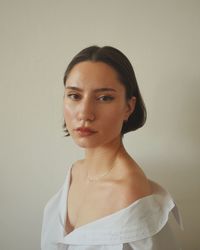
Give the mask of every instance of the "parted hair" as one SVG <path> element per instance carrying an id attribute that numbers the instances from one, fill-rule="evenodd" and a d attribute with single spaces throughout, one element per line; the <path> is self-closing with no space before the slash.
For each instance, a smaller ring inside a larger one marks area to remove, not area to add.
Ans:
<path id="1" fill-rule="evenodd" d="M 136 97 L 136 101 L 135 108 L 133 112 L 129 117 L 128 121 L 124 122 L 122 128 L 121 133 L 122 137 L 125 133 L 136 130 L 144 125 L 146 121 L 147 114 L 144 102 L 139 89 L 134 70 L 128 58 L 119 50 L 113 47 L 109 46 L 100 47 L 98 46 L 91 46 L 82 50 L 76 55 L 73 58 L 69 64 L 64 74 L 63 82 L 65 87 L 66 81 L 70 72 L 75 65 L 81 62 L 87 61 L 98 62 L 103 62 L 107 64 L 113 68 L 117 73 L 118 77 L 120 81 L 125 87 L 126 99 L 129 100 L 132 96 Z M 65 122 L 64 120 L 63 127 L 66 136 L 70 136 Z"/>

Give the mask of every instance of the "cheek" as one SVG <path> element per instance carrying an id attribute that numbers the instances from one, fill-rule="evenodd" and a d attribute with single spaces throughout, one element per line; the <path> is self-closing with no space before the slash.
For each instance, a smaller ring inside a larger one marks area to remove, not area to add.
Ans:
<path id="1" fill-rule="evenodd" d="M 64 105 L 64 118 L 66 123 L 69 124 L 73 117 L 74 111 L 71 107 L 65 104 Z"/>
<path id="2" fill-rule="evenodd" d="M 103 119 L 105 122 L 105 126 L 110 127 L 108 128 L 112 127 L 112 129 L 116 128 L 117 129 L 121 128 L 121 127 L 123 123 L 124 118 L 124 114 L 122 110 L 118 108 L 119 109 L 113 108 L 108 110 L 103 113 Z"/>

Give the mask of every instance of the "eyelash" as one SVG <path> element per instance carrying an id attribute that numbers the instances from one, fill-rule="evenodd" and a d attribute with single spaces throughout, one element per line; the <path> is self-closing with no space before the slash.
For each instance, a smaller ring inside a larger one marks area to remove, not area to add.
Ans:
<path id="1" fill-rule="evenodd" d="M 99 101 L 101 98 L 104 98 L 104 100 L 102 100 L 107 102 L 108 101 L 112 101 L 114 98 L 114 97 L 107 95 L 102 96 L 98 97 Z"/>
<path id="2" fill-rule="evenodd" d="M 66 94 L 66 96 L 70 99 L 74 100 L 78 100 L 77 96 L 78 97 L 80 96 L 76 94 Z M 74 98 L 75 96 L 76 98 Z"/>
<path id="3" fill-rule="evenodd" d="M 102 101 L 107 102 L 111 101 L 115 98 L 112 96 L 108 95 L 104 95 L 99 97 L 96 99 Z M 80 100 L 80 95 L 76 94 L 66 94 L 67 97 L 72 100 L 76 101 Z"/>

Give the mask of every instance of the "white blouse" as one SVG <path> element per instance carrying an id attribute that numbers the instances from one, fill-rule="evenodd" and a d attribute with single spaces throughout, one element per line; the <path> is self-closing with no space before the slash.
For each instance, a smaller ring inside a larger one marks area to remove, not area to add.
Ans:
<path id="1" fill-rule="evenodd" d="M 65 231 L 65 224 L 67 212 L 67 199 L 71 176 L 71 167 L 70 167 L 63 186 L 49 201 L 45 207 L 44 212 L 41 239 L 41 249 L 44 250 L 122 250 L 176 250 L 181 249 L 174 237 L 168 222 L 169 213 L 172 212 L 180 226 L 182 227 L 181 217 L 180 216 L 177 208 L 170 194 L 159 185 L 152 181 L 155 191 L 152 195 L 150 195 L 142 198 L 134 202 L 127 207 L 102 218 L 96 220 L 80 227 L 67 234 Z"/>

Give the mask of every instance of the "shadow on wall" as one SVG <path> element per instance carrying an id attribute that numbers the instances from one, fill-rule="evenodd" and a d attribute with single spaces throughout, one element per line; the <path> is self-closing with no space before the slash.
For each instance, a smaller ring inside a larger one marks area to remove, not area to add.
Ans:
<path id="1" fill-rule="evenodd" d="M 173 195 L 179 206 L 182 214 L 185 230 L 180 235 L 181 240 L 183 243 L 183 250 L 190 249 L 199 249 L 197 245 L 200 228 L 198 221 L 200 221 L 200 217 L 199 213 L 200 209 L 200 198 L 198 200 L 200 187 L 199 181 L 200 171 L 199 165 L 200 159 L 200 118 L 199 114 L 200 100 L 200 90 L 199 79 L 195 79 L 195 77 L 190 77 L 184 76 L 184 79 L 170 78 L 162 84 L 158 84 L 153 111 L 155 116 L 162 109 L 162 113 L 158 115 L 160 120 L 155 130 L 161 138 L 157 139 L 165 142 L 162 151 L 163 155 L 161 155 L 151 162 L 150 167 L 156 179 L 163 183 Z M 157 106 L 158 102 L 162 107 Z M 163 128 L 167 128 L 165 132 Z"/>

